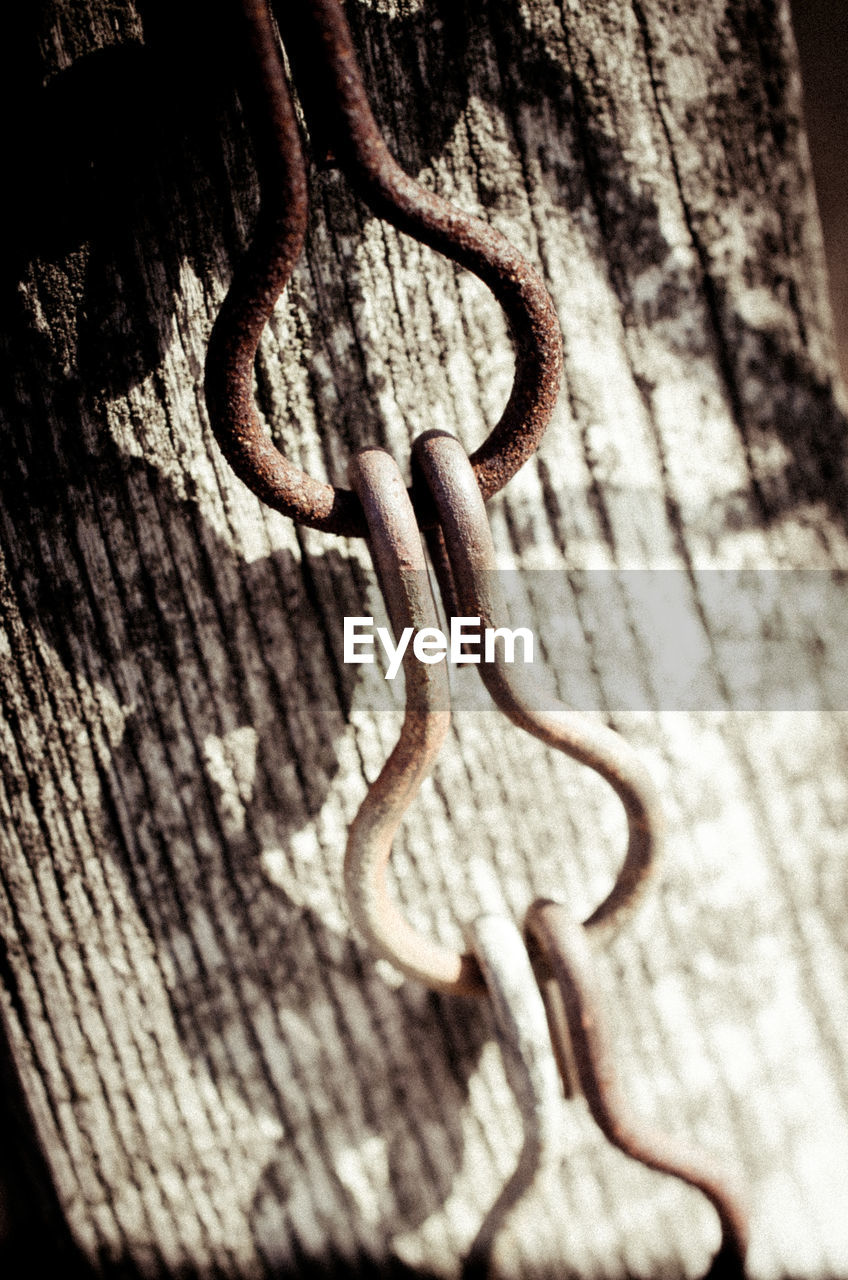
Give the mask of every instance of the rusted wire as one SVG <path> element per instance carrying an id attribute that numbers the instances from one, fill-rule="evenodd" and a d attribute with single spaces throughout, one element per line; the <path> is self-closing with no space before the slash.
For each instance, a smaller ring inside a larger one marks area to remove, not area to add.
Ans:
<path id="1" fill-rule="evenodd" d="M 483 653 L 478 669 L 494 701 L 516 725 L 597 772 L 611 785 L 624 807 L 628 823 L 628 843 L 625 858 L 610 892 L 584 923 L 595 934 L 615 931 L 642 893 L 659 857 L 664 826 L 660 799 L 649 773 L 627 740 L 605 726 L 546 698 L 540 698 L 538 689 L 520 674 L 520 666 L 506 663 L 499 647 L 494 661 L 487 662 Z M 415 441 L 413 457 L 431 491 L 439 517 L 439 530 L 444 539 L 444 553 L 436 560 L 447 612 L 460 616 L 480 618 L 481 628 L 503 626 L 505 613 L 495 565 L 495 553 L 485 509 L 467 457 L 460 443 L 446 433 L 436 431 L 424 434 Z"/>
<path id="2" fill-rule="evenodd" d="M 536 900 L 526 914 L 525 930 L 548 1014 L 549 1029 L 559 1063 L 570 1061 L 592 1116 L 608 1140 L 627 1155 L 653 1169 L 678 1177 L 702 1192 L 714 1206 L 721 1224 L 722 1244 L 711 1274 L 742 1277 L 748 1238 L 748 1222 L 742 1194 L 734 1187 L 732 1176 L 700 1152 L 664 1135 L 653 1133 L 633 1117 L 616 1080 L 612 1053 L 607 1038 L 595 989 L 590 951 L 584 929 L 573 921 L 564 907 L 548 900 Z M 565 1084 L 569 1091 L 576 1081 L 568 1079 Z"/>
<path id="3" fill-rule="evenodd" d="M 457 209 L 407 176 L 388 151 L 371 113 L 357 64 L 347 23 L 338 0 L 302 0 L 277 6 L 277 16 L 293 66 L 302 69 L 303 103 L 323 153 L 329 150 L 363 200 L 382 218 L 476 274 L 487 284 L 505 312 L 516 348 L 515 381 L 502 417 L 470 459 L 484 499 L 498 491 L 536 449 L 555 405 L 562 363 L 561 337 L 555 311 L 542 280 L 513 245 L 489 225 Z M 267 0 L 242 0 L 265 116 L 259 127 L 263 194 L 262 209 L 252 249 L 237 273 L 211 334 L 206 367 L 206 399 L 213 431 L 232 468 L 261 500 L 303 524 L 344 535 L 364 535 L 366 524 L 355 493 L 312 479 L 283 456 L 264 433 L 253 402 L 253 365 L 260 336 L 288 279 L 304 238 L 307 203 L 305 169 L 297 127 Z M 421 527 L 432 525 L 434 517 L 424 489 L 411 493 Z"/>
<path id="4" fill-rule="evenodd" d="M 422 936 L 411 926 L 392 899 L 387 888 L 387 867 L 396 830 L 433 764 L 447 732 L 450 719 L 446 666 L 421 663 L 408 647 L 405 657 L 406 709 L 399 740 L 361 806 L 349 831 L 344 868 L 345 891 L 351 918 L 376 953 L 388 959 L 404 973 L 450 994 L 485 994 L 487 988 L 474 955 L 459 955 Z M 350 479 L 366 517 L 370 549 L 393 629 L 398 638 L 408 625 L 418 630 L 437 626 L 437 614 L 429 586 L 423 544 L 401 473 L 391 456 L 378 449 L 364 449 L 350 461 Z"/>
<path id="5" fill-rule="evenodd" d="M 484 280 L 505 312 L 517 352 L 513 388 L 501 418 L 470 459 L 452 436 L 430 431 L 414 444 L 412 486 L 408 492 L 394 460 L 378 448 L 360 451 L 350 464 L 352 491 L 314 480 L 284 457 L 263 430 L 253 400 L 253 368 L 259 341 L 303 247 L 308 211 L 306 167 L 295 113 L 268 0 L 241 0 L 256 79 L 254 127 L 262 182 L 262 206 L 250 251 L 236 273 L 210 337 L 205 380 L 207 404 L 215 437 L 233 469 L 261 500 L 305 525 L 343 535 L 367 535 L 395 635 L 437 626 L 420 532 L 429 529 L 431 551 L 449 615 L 479 618 L 481 631 L 504 619 L 485 504 L 535 451 L 554 409 L 562 363 L 561 337 L 553 306 L 539 275 L 497 231 L 422 188 L 398 166 L 379 132 L 367 101 L 344 14 L 338 0 L 283 1 L 274 7 L 318 159 L 338 163 L 358 194 L 376 214 Z M 721 1274 L 743 1274 L 748 1225 L 740 1197 L 702 1155 L 647 1131 L 630 1117 L 611 1070 L 611 1057 L 595 1001 L 586 933 L 607 934 L 633 908 L 656 861 L 663 829 L 659 801 L 649 775 L 624 738 L 561 705 L 541 705 L 499 653 L 493 662 L 481 655 L 480 672 L 494 701 L 515 724 L 599 773 L 614 788 L 627 814 L 629 844 L 611 892 L 579 927 L 557 903 L 538 900 L 527 914 L 525 928 L 545 1002 L 550 1036 L 567 1093 L 578 1088 L 608 1140 L 649 1167 L 680 1177 L 704 1193 L 716 1209 L 722 1228 Z M 473 951 L 460 955 L 414 930 L 387 891 L 387 869 L 395 832 L 444 743 L 450 720 L 446 667 L 420 662 L 409 646 L 405 655 L 406 709 L 399 740 L 360 808 L 349 833 L 343 877 L 352 918 L 374 950 L 406 973 L 445 993 L 483 995 L 489 978 L 503 1033 L 517 1044 L 534 1021 L 517 1014 L 512 969 L 500 954 L 501 934 L 485 919 L 470 927 Z M 521 1076 L 535 1124 L 550 1110 L 544 1063 L 528 1051 Z"/>
<path id="6" fill-rule="evenodd" d="M 260 338 L 301 252 L 306 234 L 308 203 L 306 169 L 280 48 L 266 0 L 241 0 L 255 75 L 250 100 L 257 157 L 264 175 L 261 208 L 250 249 L 238 267 L 210 335 L 205 367 L 205 396 L 211 424 L 219 445 L 233 470 L 263 502 L 283 510 L 311 510 L 321 495 L 315 492 L 315 484 L 277 450 L 259 423 L 253 400 L 253 368 Z"/>
<path id="7" fill-rule="evenodd" d="M 616 1082 L 592 972 L 587 936 L 607 933 L 633 905 L 655 861 L 661 825 L 659 800 L 647 774 L 623 738 L 561 707 L 537 710 L 502 659 L 486 663 L 484 654 L 480 672 L 497 703 L 517 724 L 597 771 L 614 787 L 628 813 L 629 839 L 624 862 L 612 891 L 582 926 L 572 922 L 564 908 L 547 900 L 536 901 L 526 915 L 525 930 L 547 1016 L 548 1033 L 567 1095 L 582 1093 L 598 1126 L 610 1142 L 645 1166 L 680 1178 L 703 1193 L 717 1211 L 723 1237 L 711 1275 L 743 1278 L 748 1236 L 747 1212 L 730 1176 L 700 1152 L 649 1130 L 633 1117 Z M 345 884 L 353 918 L 376 951 L 406 973 L 444 992 L 488 995 L 494 1000 L 504 1047 L 520 1054 L 510 1074 L 530 1123 L 523 1158 L 488 1226 L 492 1229 L 530 1182 L 550 1142 L 554 1113 L 547 1078 L 534 994 L 527 1009 L 518 1011 L 520 976 L 515 958 L 504 967 L 499 958 L 509 936 L 509 922 L 480 918 L 466 932 L 475 951 L 461 955 L 426 939 L 413 928 L 387 893 L 386 876 L 392 841 L 400 821 L 434 761 L 448 727 L 445 668 L 422 663 L 406 649 L 407 708 L 399 742 L 367 796 L 352 826 L 345 861 Z M 434 497 L 444 541 L 440 572 L 449 598 L 465 617 L 480 617 L 482 626 L 494 626 L 501 616 L 491 536 L 478 486 L 464 451 L 455 439 L 435 431 L 415 442 L 414 460 Z M 372 554 L 395 633 L 437 625 L 435 609 L 426 579 L 423 550 L 412 507 L 394 460 L 379 450 L 366 450 L 353 459 L 350 478 L 365 510 Z"/>
<path id="8" fill-rule="evenodd" d="M 407 710 L 400 741 L 356 817 L 349 836 L 345 864 L 345 883 L 352 916 L 375 950 L 405 972 L 444 992 L 483 994 L 486 989 L 475 960 L 426 939 L 411 926 L 387 894 L 386 873 L 392 840 L 402 815 L 435 757 L 423 747 L 431 718 L 445 708 L 446 691 L 434 673 L 445 674 L 442 665 L 425 667 L 406 649 Z M 612 930 L 633 905 L 655 863 L 662 827 L 659 801 L 649 775 L 624 738 L 559 705 L 540 711 L 521 688 L 508 666 L 499 661 L 481 664 L 481 673 L 496 701 L 515 723 L 600 773 L 614 788 L 625 807 L 630 828 L 626 855 L 611 892 L 585 923 L 594 932 Z M 433 432 L 416 441 L 414 457 L 435 500 L 461 605 L 467 616 L 481 616 L 487 626 L 495 626 L 500 608 L 493 575 L 494 553 L 483 501 L 467 456 L 453 437 Z M 365 510 L 375 563 L 396 635 L 406 626 L 436 626 L 434 607 L 425 578 L 423 550 L 412 507 L 395 463 L 380 450 L 365 450 L 351 464 L 352 481 Z M 417 772 L 413 760 L 416 750 L 426 762 Z"/>

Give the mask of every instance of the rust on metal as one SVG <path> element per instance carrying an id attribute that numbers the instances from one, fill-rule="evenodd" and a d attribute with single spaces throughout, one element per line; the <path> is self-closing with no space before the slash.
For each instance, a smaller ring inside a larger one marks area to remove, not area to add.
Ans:
<path id="1" fill-rule="evenodd" d="M 643 892 L 659 856 L 664 826 L 660 799 L 649 773 L 628 741 L 609 728 L 550 699 L 541 698 L 517 665 L 506 664 L 499 648 L 493 662 L 482 656 L 478 669 L 494 701 L 513 723 L 603 776 L 619 797 L 628 819 L 628 843 L 625 857 L 611 891 L 584 923 L 592 932 L 607 934 L 617 929 Z M 437 547 L 436 571 L 440 580 L 446 611 L 454 616 L 479 617 L 481 628 L 504 625 L 504 607 L 495 569 L 495 554 L 488 519 L 474 474 L 461 444 L 447 433 L 435 431 L 419 436 L 413 448 L 413 463 L 429 487 L 436 507 L 443 547 Z"/>
<path id="2" fill-rule="evenodd" d="M 262 501 L 277 507 L 279 494 L 284 490 L 301 509 L 312 510 L 321 498 L 313 482 L 279 453 L 260 425 L 253 402 L 253 368 L 260 337 L 301 253 L 306 233 L 308 202 L 307 178 L 298 129 L 278 41 L 265 0 L 242 0 L 256 80 L 253 98 L 253 130 L 259 162 L 265 173 L 261 210 L 250 249 L 239 265 L 210 335 L 205 368 L 205 395 L 212 427 L 222 451 L 235 472 Z"/>
<path id="3" fill-rule="evenodd" d="M 552 302 L 539 275 L 500 232 L 424 189 L 404 172 L 391 155 L 374 121 L 358 68 L 347 23 L 338 0 L 303 0 L 277 5 L 276 13 L 294 70 L 301 69 L 302 100 L 322 159 L 331 154 L 359 195 L 382 218 L 474 273 L 487 284 L 505 312 L 517 352 L 513 388 L 502 416 L 482 445 L 470 457 L 483 499 L 497 492 L 535 451 L 554 409 L 562 365 L 561 335 Z M 238 271 L 212 332 L 206 366 L 206 396 L 213 432 L 230 465 L 263 502 L 312 527 L 345 535 L 363 535 L 367 528 L 355 493 L 311 478 L 284 457 L 265 434 L 253 403 L 253 365 L 261 332 L 287 282 L 304 240 L 307 203 L 305 164 L 280 51 L 266 0 L 242 0 L 266 118 L 259 121 L 262 209 L 252 249 Z M 413 488 L 412 499 L 422 528 L 435 520 L 425 490 Z"/>
<path id="4" fill-rule="evenodd" d="M 481 631 L 505 622 L 485 504 L 533 454 L 554 410 L 562 364 L 561 336 L 553 305 L 539 275 L 500 233 L 420 187 L 392 158 L 371 114 L 340 0 L 278 0 L 274 8 L 318 163 L 337 163 L 358 195 L 381 218 L 480 277 L 505 311 L 517 354 L 513 387 L 503 414 L 483 444 L 468 457 L 457 440 L 443 432 L 427 432 L 414 445 L 412 486 L 408 491 L 395 461 L 380 449 L 363 449 L 350 461 L 351 490 L 316 481 L 285 458 L 262 429 L 253 398 L 253 369 L 260 338 L 303 248 L 308 212 L 306 161 L 269 0 L 241 0 L 253 65 L 254 132 L 262 184 L 262 205 L 251 248 L 235 275 L 210 337 L 204 380 L 214 436 L 235 472 L 263 502 L 315 529 L 367 538 L 395 634 L 438 627 L 427 576 L 422 531 L 426 532 L 447 615 L 479 618 Z M 615 791 L 626 812 L 629 841 L 612 890 L 580 926 L 556 903 L 539 899 L 526 914 L 525 933 L 545 1007 L 550 1038 L 567 1094 L 580 1091 L 608 1141 L 647 1166 L 683 1179 L 708 1197 L 719 1217 L 723 1238 L 713 1274 L 743 1276 L 748 1234 L 746 1212 L 729 1179 L 701 1154 L 651 1132 L 632 1118 L 617 1084 L 595 993 L 587 937 L 606 937 L 634 907 L 657 861 L 662 834 L 661 806 L 651 778 L 632 748 L 615 732 L 550 700 L 541 701 L 498 649 L 493 660 L 481 653 L 479 671 L 497 706 L 518 726 L 600 774 Z M 478 921 L 470 930 L 474 950 L 460 954 L 414 929 L 388 891 L 388 867 L 395 833 L 444 744 L 450 721 L 447 665 L 421 662 L 407 644 L 404 660 L 406 710 L 398 742 L 366 796 L 350 829 L 343 870 L 350 915 L 375 951 L 405 973 L 444 993 L 486 995 L 486 969 L 507 1041 L 527 1039 L 531 1020 L 517 1017 L 511 970 L 499 954 L 501 922 Z M 541 1066 L 527 1058 L 525 1089 L 534 1116 L 549 1095 Z"/>
<path id="5" fill-rule="evenodd" d="M 407 684 L 407 707 L 401 739 L 357 815 L 349 836 L 345 867 L 346 891 L 354 919 L 376 950 L 401 970 L 442 991 L 482 994 L 486 991 L 475 960 L 427 939 L 411 926 L 387 894 L 386 872 L 395 830 L 438 751 L 429 728 L 433 716 L 444 716 L 447 703 L 445 667 L 421 664 L 408 647 L 404 667 Z M 515 723 L 598 772 L 614 787 L 627 813 L 630 833 L 626 853 L 612 890 L 585 923 L 595 933 L 615 928 L 634 904 L 654 866 L 660 843 L 662 821 L 659 801 L 650 778 L 632 748 L 618 734 L 562 707 L 539 710 L 518 686 L 512 667 L 499 661 L 480 664 L 481 673 L 497 703 Z M 459 604 L 466 616 L 479 616 L 492 628 L 503 620 L 494 586 L 494 551 L 482 497 L 467 456 L 453 437 L 431 432 L 415 443 L 414 459 L 434 497 Z M 379 449 L 361 451 L 351 463 L 352 482 L 365 510 L 373 556 L 396 636 L 406 627 L 437 627 L 436 614 L 426 577 L 424 553 L 415 515 L 395 462 Z"/>
<path id="6" fill-rule="evenodd" d="M 567 1092 L 577 1084 L 595 1121 L 608 1140 L 627 1155 L 653 1169 L 680 1178 L 703 1193 L 716 1209 L 722 1232 L 721 1246 L 711 1274 L 743 1277 L 749 1232 L 746 1208 L 730 1174 L 700 1152 L 665 1135 L 654 1133 L 633 1117 L 616 1079 L 613 1059 L 595 989 L 590 953 L 584 928 L 572 920 L 566 908 L 549 900 L 536 900 L 526 914 L 525 931 L 548 1014 L 549 1027 L 559 1065 L 569 1061 L 577 1079 L 565 1079 Z"/>
<path id="7" fill-rule="evenodd" d="M 457 954 L 424 937 L 407 921 L 388 892 L 387 872 L 394 836 L 404 815 L 432 766 L 448 731 L 450 716 L 446 666 L 421 663 L 408 647 L 404 661 L 406 692 L 405 716 L 397 744 L 367 794 L 350 828 L 344 864 L 345 891 L 351 918 L 374 950 L 403 972 L 449 994 L 486 994 L 486 985 L 475 956 Z M 409 625 L 416 630 L 437 626 L 437 615 L 427 576 L 424 550 L 416 520 L 399 468 L 389 454 L 375 448 L 359 451 L 350 462 L 350 479 L 366 517 L 370 549 L 393 629 L 398 638 Z"/>

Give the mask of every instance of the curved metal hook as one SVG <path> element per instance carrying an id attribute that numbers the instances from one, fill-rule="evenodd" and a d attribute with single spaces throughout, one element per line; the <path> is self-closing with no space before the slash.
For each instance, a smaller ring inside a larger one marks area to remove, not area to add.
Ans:
<path id="1" fill-rule="evenodd" d="M 433 762 L 447 728 L 445 668 L 421 664 L 408 647 L 404 666 L 407 682 L 407 708 L 401 738 L 355 818 L 348 838 L 344 878 L 353 917 L 376 951 L 406 973 L 443 992 L 484 995 L 486 988 L 475 959 L 431 942 L 412 928 L 391 900 L 386 889 L 386 870 L 394 835 L 404 813 Z M 626 807 L 630 832 L 627 854 L 611 892 L 585 923 L 595 931 L 613 929 L 632 906 L 655 862 L 661 823 L 659 801 L 649 776 L 628 744 L 615 733 L 561 707 L 543 714 L 521 701 L 509 667 L 503 674 L 498 663 L 480 668 L 496 701 L 516 723 L 601 773 L 611 783 Z M 387 453 L 371 448 L 358 454 L 351 463 L 351 478 L 366 515 L 375 563 L 396 635 L 406 627 L 436 627 L 436 614 L 426 577 L 420 533 L 397 466 Z M 453 438 L 433 433 L 416 442 L 415 455 L 436 500 L 464 610 L 491 625 L 498 612 L 492 581 L 493 548 L 482 499 L 465 453 Z M 439 715 L 445 718 L 436 744 L 434 734 Z"/>
<path id="2" fill-rule="evenodd" d="M 250 249 L 237 268 L 210 335 L 205 366 L 205 395 L 212 429 L 226 459 L 239 477 L 263 502 L 280 509 L 280 494 L 288 494 L 299 508 L 308 512 L 316 499 L 313 482 L 277 450 L 259 423 L 253 400 L 253 368 L 261 335 L 302 251 L 307 226 L 308 190 L 304 157 L 280 48 L 266 0 L 241 0 L 256 71 L 253 130 L 263 173 L 273 172 L 273 181 L 264 180 L 261 208 Z"/>
<path id="3" fill-rule="evenodd" d="M 630 1116 L 627 1104 L 617 1085 L 610 1050 L 594 996 L 591 958 L 584 929 L 571 919 L 564 907 L 548 900 L 536 900 L 526 914 L 525 929 L 529 944 L 535 949 L 534 964 L 547 1009 L 550 1032 L 561 1071 L 565 1062 L 571 1063 L 594 1120 L 611 1143 L 646 1166 L 682 1179 L 707 1196 L 719 1216 L 723 1240 L 712 1274 L 743 1276 L 748 1237 L 748 1221 L 742 1198 L 726 1171 L 721 1171 L 701 1153 L 663 1135 L 650 1132 Z M 563 1075 L 567 1090 L 572 1083 L 569 1073 Z"/>
<path id="4" fill-rule="evenodd" d="M 536 449 L 555 405 L 562 364 L 561 336 L 553 305 L 541 278 L 503 235 L 423 188 L 402 171 L 389 152 L 370 111 L 344 15 L 337 0 L 278 4 L 277 16 L 294 64 L 304 66 L 304 100 L 323 142 L 328 141 L 352 185 L 379 216 L 476 274 L 487 284 L 506 313 L 517 351 L 514 385 L 503 416 L 471 459 L 483 498 L 497 492 Z M 285 458 L 263 432 L 253 404 L 253 366 L 259 339 L 300 251 L 305 230 L 306 184 L 300 141 L 266 0 L 243 0 L 268 118 L 262 140 L 273 161 L 274 182 L 263 181 L 263 210 L 253 247 L 235 278 L 212 332 L 206 366 L 206 396 L 212 427 L 221 448 L 236 473 L 264 502 L 311 527 L 347 535 L 363 535 L 367 528 L 354 493 L 313 479 Z M 412 492 L 421 527 L 431 526 L 435 518 L 425 490 Z"/>
<path id="5" fill-rule="evenodd" d="M 514 665 L 507 664 L 499 653 L 494 662 L 481 661 L 479 671 L 495 703 L 516 725 L 599 773 L 617 793 L 627 815 L 629 837 L 625 859 L 610 893 L 584 922 L 588 929 L 606 934 L 615 931 L 640 897 L 659 856 L 664 825 L 660 800 L 652 779 L 632 747 L 618 733 L 560 704 L 540 707 Z M 446 433 L 433 430 L 414 441 L 413 462 L 421 470 L 435 502 L 447 556 L 441 558 L 440 572 L 446 611 L 480 619 L 481 628 L 496 627 L 505 617 L 495 569 L 495 555 L 488 519 L 467 455 L 458 441 Z"/>
<path id="6" fill-rule="evenodd" d="M 344 883 L 351 916 L 374 950 L 406 974 L 452 994 L 486 994 L 486 986 L 478 963 L 471 953 L 462 956 L 420 935 L 407 921 L 387 892 L 386 873 L 394 836 L 405 813 L 433 765 L 450 723 L 447 674 L 444 665 L 424 664 L 414 657 L 410 646 L 405 654 L 406 711 L 398 742 L 366 796 L 350 828 L 344 864 Z M 400 471 L 390 455 L 376 448 L 362 450 L 350 461 L 350 479 L 365 514 L 372 557 L 396 637 L 409 625 L 416 630 L 438 626 L 421 537 Z"/>

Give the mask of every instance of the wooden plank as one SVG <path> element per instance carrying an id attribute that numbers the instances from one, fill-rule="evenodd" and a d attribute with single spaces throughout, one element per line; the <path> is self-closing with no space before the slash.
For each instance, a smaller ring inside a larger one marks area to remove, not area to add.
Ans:
<path id="1" fill-rule="evenodd" d="M 92 1 L 16 16 L 7 91 L 30 120 L 28 144 L 14 149 L 17 231 L 2 331 L 3 508 L 2 1007 L 10 1061 L 42 1164 L 30 1176 L 47 1221 L 62 1217 L 77 1253 L 96 1274 L 267 1276 L 321 1267 L 455 1277 L 518 1157 L 522 1131 L 484 1007 L 427 994 L 375 962 L 347 925 L 339 879 L 346 827 L 392 744 L 399 716 L 342 657 L 342 616 L 380 610 L 362 546 L 301 530 L 260 507 L 223 464 L 209 433 L 200 388 L 207 333 L 256 214 L 256 177 L 232 82 L 232 33 L 198 6 L 167 22 L 154 9 Z M 839 388 L 787 7 L 771 0 L 700 4 L 695 14 L 665 1 L 419 5 L 390 1 L 348 6 L 377 114 L 402 164 L 426 184 L 493 221 L 542 266 L 561 316 L 567 357 L 563 393 L 541 453 L 491 506 L 501 562 L 568 584 L 573 663 L 560 674 L 563 692 L 611 720 L 641 751 L 666 796 L 670 844 L 662 884 L 599 963 L 627 1086 L 643 1115 L 741 1163 L 753 1192 L 752 1276 L 845 1274 L 848 1242 L 841 1205 L 848 1141 L 844 1066 L 846 736 L 831 615 L 808 617 L 797 589 L 768 598 L 771 572 L 845 570 L 844 401 Z M 314 173 L 308 248 L 263 340 L 256 373 L 259 410 L 283 449 L 310 472 L 341 482 L 351 449 L 377 441 L 405 463 L 416 432 L 440 425 L 476 446 L 509 392 L 512 356 L 501 316 L 479 284 L 372 218 L 333 172 Z M 536 893 L 555 894 L 585 912 L 602 896 L 621 855 L 623 819 L 602 784 L 485 713 L 467 709 L 395 850 L 395 889 L 415 921 L 451 942 L 481 907 L 520 915 Z M 564 1107 L 565 1165 L 494 1234 L 501 1274 L 702 1275 L 717 1240 L 715 1220 L 696 1194 L 633 1166 L 603 1145 L 578 1103 Z M 751 599 L 756 660 L 773 634 L 804 664 L 801 701 L 781 712 L 783 670 L 754 670 L 748 710 L 711 569 L 760 571 Z M 679 597 L 669 648 L 691 633 L 700 682 L 693 702 L 672 701 L 656 645 L 633 621 L 635 578 L 610 585 L 612 570 L 672 570 Z M 546 588 L 537 575 L 524 587 L 534 621 L 544 623 Z"/>

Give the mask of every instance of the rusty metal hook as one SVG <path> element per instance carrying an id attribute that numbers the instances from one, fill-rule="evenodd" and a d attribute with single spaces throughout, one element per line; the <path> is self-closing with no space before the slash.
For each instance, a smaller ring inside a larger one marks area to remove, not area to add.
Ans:
<path id="1" fill-rule="evenodd" d="M 548 699 L 541 702 L 515 665 L 507 664 L 498 648 L 493 662 L 481 657 L 479 671 L 494 701 L 513 723 L 600 774 L 618 795 L 627 815 L 629 833 L 626 854 L 611 891 L 587 919 L 584 926 L 596 934 L 612 934 L 637 903 L 659 858 L 664 824 L 660 799 L 650 774 L 626 739 L 605 726 Z M 495 554 L 487 515 L 465 451 L 456 439 L 443 431 L 423 433 L 414 443 L 413 460 L 430 489 L 439 515 L 439 532 L 444 540 L 444 556 L 436 549 L 436 565 L 448 614 L 480 618 L 480 628 L 495 628 L 504 621 L 505 612 L 495 567 Z"/>
<path id="2" fill-rule="evenodd" d="M 474 955 L 460 956 L 417 933 L 389 895 L 386 878 L 393 839 L 403 816 L 432 767 L 451 722 L 446 667 L 421 663 L 408 647 L 404 660 L 406 711 L 398 742 L 360 807 L 349 831 L 344 867 L 344 883 L 351 918 L 374 950 L 406 974 L 452 994 L 486 994 L 486 984 Z M 399 469 L 389 454 L 376 448 L 359 451 L 350 462 L 349 474 L 367 521 L 369 546 L 393 628 L 398 638 L 408 625 L 416 630 L 437 625 L 437 615 L 429 584 L 424 549 L 412 506 Z"/>
<path id="3" fill-rule="evenodd" d="M 352 916 L 375 950 L 406 973 L 439 990 L 456 994 L 484 994 L 486 988 L 476 960 L 430 941 L 414 930 L 390 899 L 385 880 L 392 840 L 403 814 L 439 749 L 430 747 L 433 717 L 444 714 L 446 692 L 434 673 L 444 676 L 444 668 L 424 666 L 406 649 L 407 712 L 399 742 L 356 817 L 350 831 L 345 861 L 345 883 Z M 612 930 L 634 903 L 655 863 L 661 828 L 660 804 L 649 776 L 630 746 L 614 732 L 560 706 L 539 712 L 515 689 L 514 678 L 497 663 L 480 667 L 496 702 L 522 727 L 600 773 L 615 788 L 627 812 L 630 833 L 626 855 L 612 890 L 585 923 L 594 932 Z M 351 478 L 365 511 L 375 563 L 396 635 L 406 626 L 436 626 L 434 607 L 425 575 L 423 550 L 413 511 L 395 462 L 379 449 L 361 451 L 351 462 Z M 417 440 L 414 455 L 435 498 L 464 607 L 493 625 L 498 613 L 492 582 L 493 550 L 482 498 L 465 452 L 453 438 L 433 432 Z M 416 751 L 427 766 L 413 764 Z"/>
<path id="4" fill-rule="evenodd" d="M 722 1232 L 722 1243 L 711 1274 L 742 1277 L 748 1238 L 748 1221 L 742 1195 L 733 1185 L 732 1177 L 701 1153 L 667 1136 L 651 1132 L 633 1118 L 616 1081 L 612 1058 L 594 988 L 591 957 L 584 928 L 572 920 L 564 906 L 541 898 L 532 904 L 526 916 L 525 931 L 546 1008 L 551 1038 L 568 1093 L 577 1083 L 595 1121 L 610 1142 L 632 1158 L 653 1169 L 678 1177 L 703 1193 L 717 1210 Z"/>
<path id="5" fill-rule="evenodd" d="M 470 459 L 484 499 L 498 491 L 534 452 L 554 410 L 562 364 L 562 344 L 556 313 L 542 280 L 513 245 L 489 225 L 457 209 L 407 176 L 390 154 L 372 116 L 358 68 L 347 23 L 338 0 L 301 0 L 276 6 L 277 17 L 294 67 L 305 68 L 303 101 L 313 129 L 365 202 L 381 217 L 477 275 L 487 284 L 505 312 L 517 350 L 514 384 L 502 417 Z M 296 120 L 267 0 L 241 0 L 260 88 L 259 150 L 263 179 L 262 209 L 251 249 L 236 274 L 210 336 L 204 384 L 210 421 L 218 443 L 235 472 L 261 500 L 306 525 L 345 535 L 365 535 L 366 523 L 354 493 L 311 478 L 282 455 L 262 429 L 253 400 L 253 366 L 261 334 L 287 282 L 304 240 L 307 214 L 306 172 Z M 412 498 L 422 528 L 434 523 L 434 515 L 425 490 L 412 488 Z"/>

